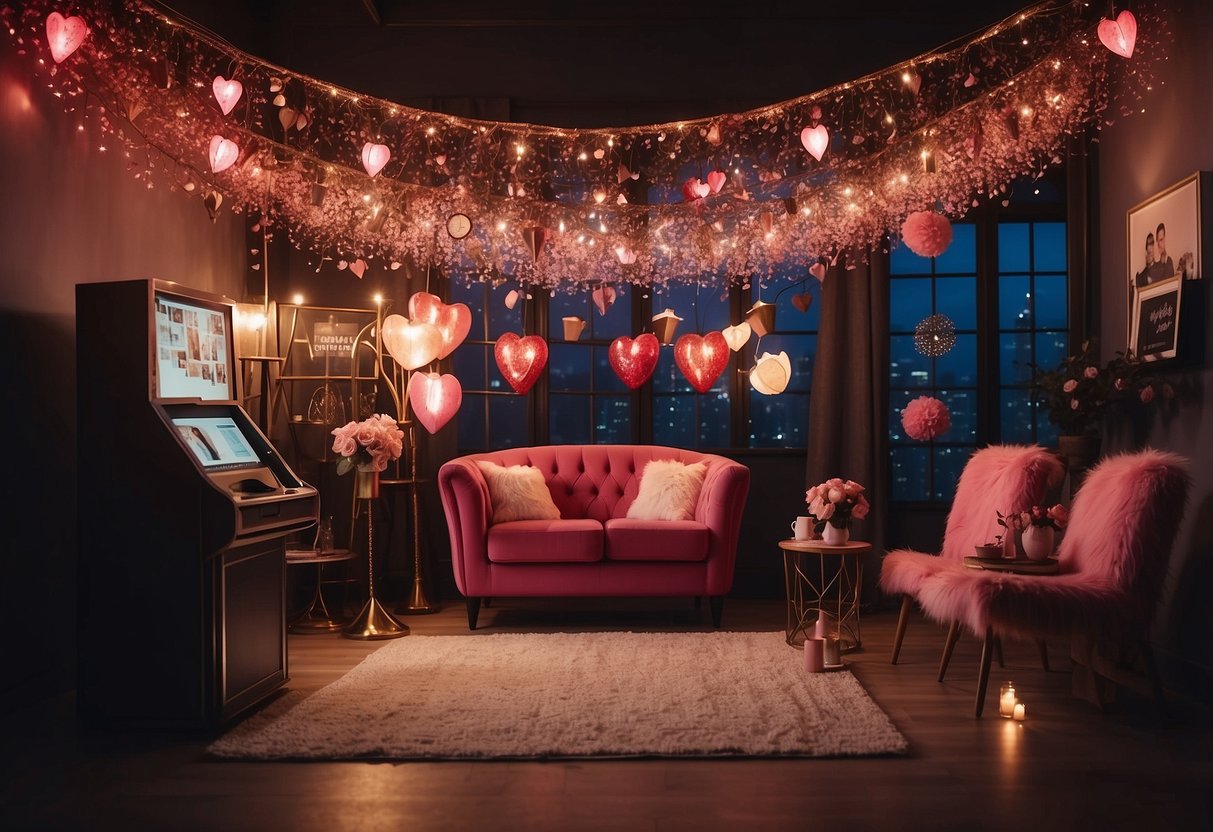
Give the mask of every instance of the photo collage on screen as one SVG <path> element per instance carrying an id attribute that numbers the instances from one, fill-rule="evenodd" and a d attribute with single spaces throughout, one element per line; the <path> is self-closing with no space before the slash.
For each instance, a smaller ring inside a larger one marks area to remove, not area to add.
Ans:
<path id="1" fill-rule="evenodd" d="M 213 400 L 231 399 L 226 324 L 224 314 L 204 307 L 156 296 L 156 317 L 159 375 L 159 397 L 164 398 L 199 398 Z"/>

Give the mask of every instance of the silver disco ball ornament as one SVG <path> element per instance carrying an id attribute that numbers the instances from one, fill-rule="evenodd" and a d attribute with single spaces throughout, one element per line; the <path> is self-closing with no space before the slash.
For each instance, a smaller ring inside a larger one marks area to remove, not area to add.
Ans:
<path id="1" fill-rule="evenodd" d="M 953 323 L 947 316 L 940 314 L 933 314 L 920 322 L 915 329 L 914 340 L 916 350 L 923 355 L 931 357 L 939 357 L 949 352 L 955 344 L 956 338 L 955 327 Z"/>

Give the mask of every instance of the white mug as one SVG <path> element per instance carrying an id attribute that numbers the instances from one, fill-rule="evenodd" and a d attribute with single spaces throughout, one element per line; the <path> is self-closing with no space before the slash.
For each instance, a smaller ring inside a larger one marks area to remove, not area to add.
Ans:
<path id="1" fill-rule="evenodd" d="M 813 525 L 811 516 L 798 516 L 796 520 L 791 523 L 794 539 L 800 541 L 806 541 L 811 539 Z"/>

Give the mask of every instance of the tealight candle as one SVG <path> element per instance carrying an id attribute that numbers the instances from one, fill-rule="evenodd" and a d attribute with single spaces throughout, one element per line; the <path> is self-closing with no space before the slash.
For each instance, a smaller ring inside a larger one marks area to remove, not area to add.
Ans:
<path id="1" fill-rule="evenodd" d="M 1014 706 L 1013 715 L 1013 720 L 1021 722 L 1026 720 L 1026 706 L 1022 703 L 1018 703 Z"/>
<path id="2" fill-rule="evenodd" d="M 1007 718 L 1012 718 L 1018 701 L 1016 692 L 1011 682 L 1006 682 L 1000 686 L 999 707 L 1000 716 Z"/>

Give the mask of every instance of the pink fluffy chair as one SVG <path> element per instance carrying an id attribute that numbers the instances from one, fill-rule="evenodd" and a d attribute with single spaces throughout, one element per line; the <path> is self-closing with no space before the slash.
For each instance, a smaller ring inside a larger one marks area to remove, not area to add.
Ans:
<path id="1" fill-rule="evenodd" d="M 924 580 L 946 570 L 964 572 L 963 557 L 975 555 L 975 546 L 991 542 L 1000 531 L 995 513 L 1026 509 L 1042 502 L 1047 491 L 1060 483 L 1064 472 L 1059 458 L 1040 446 L 996 445 L 976 451 L 969 460 L 961 474 L 952 508 L 948 515 L 941 553 L 934 555 L 908 550 L 896 550 L 888 553 L 882 563 L 880 586 L 887 594 L 903 596 L 890 663 L 897 664 L 913 599 L 917 598 Z M 941 665 L 941 678 L 950 649 L 945 645 L 945 657 Z M 954 632 L 946 644 L 955 645 Z"/>
<path id="2" fill-rule="evenodd" d="M 1055 576 L 1021 575 L 978 570 L 946 570 L 923 579 L 917 598 L 928 617 L 941 622 L 957 622 L 984 639 L 974 716 L 982 716 L 993 645 L 999 634 L 1023 638 L 1090 633 L 1140 647 L 1155 695 L 1161 700 L 1161 692 L 1147 639 L 1156 599 L 1190 487 L 1186 459 L 1172 453 L 1148 450 L 1107 458 L 1089 472 L 1072 505 L 1071 520 L 1058 553 L 1061 573 Z"/>

